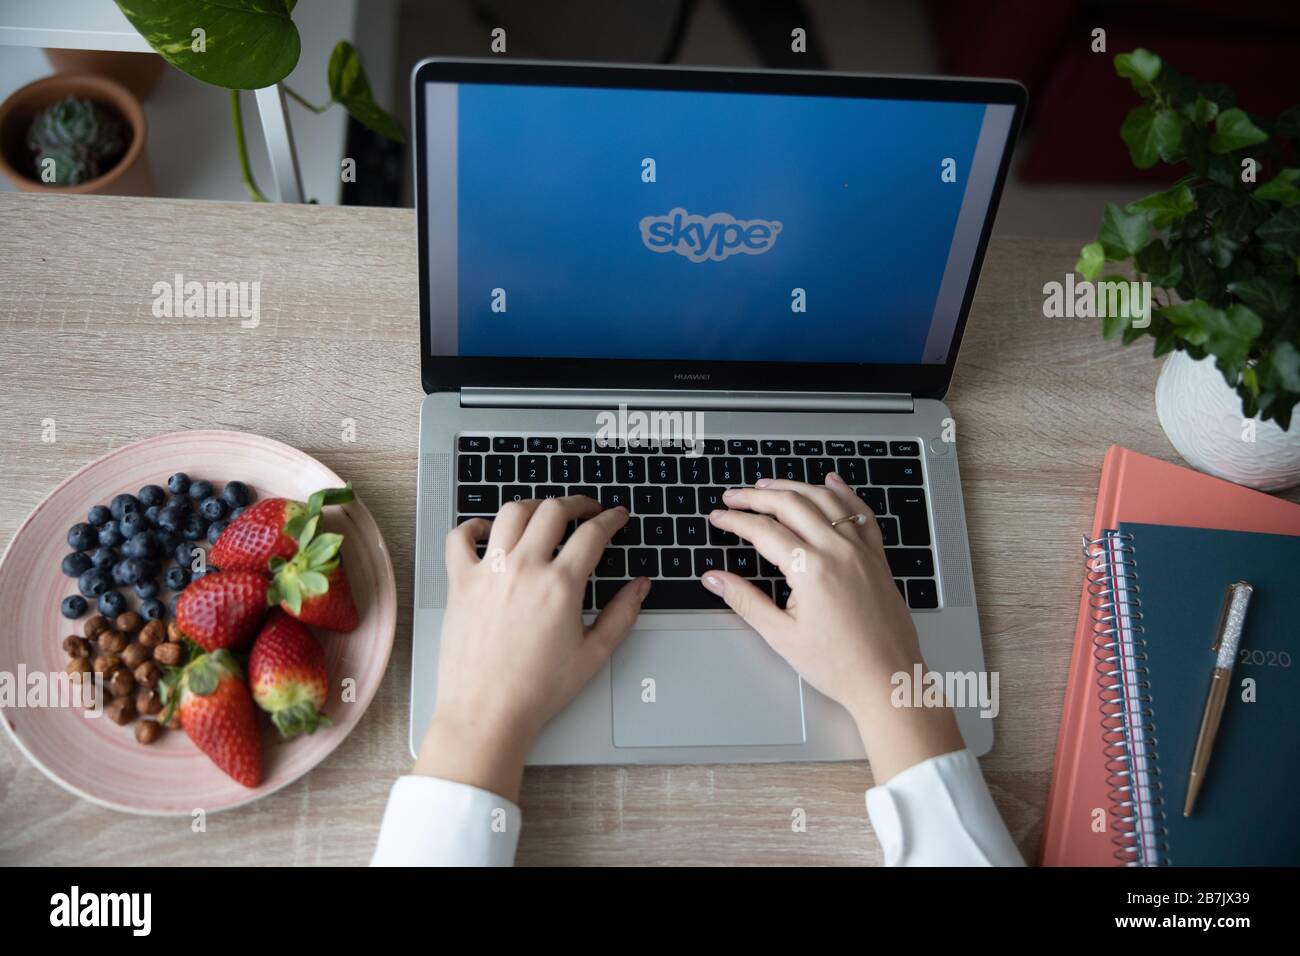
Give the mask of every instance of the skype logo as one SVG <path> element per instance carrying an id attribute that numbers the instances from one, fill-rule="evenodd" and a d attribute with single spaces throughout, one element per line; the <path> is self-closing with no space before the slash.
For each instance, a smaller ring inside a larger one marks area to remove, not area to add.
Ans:
<path id="1" fill-rule="evenodd" d="M 662 216 L 646 216 L 639 221 L 643 244 L 654 253 L 675 252 L 695 262 L 720 261 L 734 254 L 759 255 L 771 249 L 782 228 L 781 222 L 756 219 L 747 221 L 739 220 L 726 212 L 718 212 L 706 217 L 688 213 L 678 206 Z"/>

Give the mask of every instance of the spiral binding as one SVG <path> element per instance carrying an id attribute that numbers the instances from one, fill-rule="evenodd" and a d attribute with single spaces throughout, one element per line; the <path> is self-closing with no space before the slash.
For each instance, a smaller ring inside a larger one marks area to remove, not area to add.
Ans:
<path id="1" fill-rule="evenodd" d="M 1116 831 L 1114 857 L 1126 865 L 1148 866 L 1166 863 L 1169 849 L 1166 837 L 1163 788 L 1155 758 L 1157 743 L 1148 676 L 1139 586 L 1135 582 L 1136 567 L 1132 536 L 1110 531 L 1094 541 L 1083 536 L 1083 552 L 1087 560 L 1086 588 L 1090 609 L 1094 661 L 1099 692 L 1111 819 Z M 1129 655 L 1136 664 L 1126 674 L 1122 661 L 1124 654 L 1120 641 L 1120 618 L 1126 619 L 1130 642 Z M 1149 808 L 1149 825 L 1144 833 L 1142 807 L 1144 801 Z M 1135 778 L 1142 773 L 1149 779 L 1143 794 Z M 1119 568 L 1128 580 L 1120 590 L 1115 581 Z M 1133 753 L 1133 743 L 1142 740 L 1141 753 Z"/>

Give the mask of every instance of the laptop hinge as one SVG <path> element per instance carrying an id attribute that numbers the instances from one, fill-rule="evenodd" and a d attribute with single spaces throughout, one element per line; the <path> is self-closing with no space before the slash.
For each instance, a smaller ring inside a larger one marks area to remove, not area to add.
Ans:
<path id="1" fill-rule="evenodd" d="M 609 409 L 625 406 L 629 408 L 734 411 L 795 411 L 897 413 L 910 413 L 915 410 L 913 396 L 902 393 L 877 393 L 685 390 L 627 390 L 603 389 L 463 387 L 460 391 L 462 407 L 580 408 Z"/>

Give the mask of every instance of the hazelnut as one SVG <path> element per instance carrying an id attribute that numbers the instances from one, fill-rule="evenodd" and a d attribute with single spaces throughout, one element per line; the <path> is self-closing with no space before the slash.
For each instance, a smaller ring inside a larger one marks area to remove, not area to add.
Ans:
<path id="1" fill-rule="evenodd" d="M 129 723 L 136 715 L 135 704 L 130 696 L 122 696 L 116 698 L 105 707 L 105 714 L 115 723 L 122 725 Z"/>
<path id="2" fill-rule="evenodd" d="M 101 651 L 113 654 L 120 654 L 130 641 L 127 635 L 118 630 L 108 630 L 99 634 L 97 642 Z"/>
<path id="3" fill-rule="evenodd" d="M 110 624 L 104 616 L 96 614 L 88 619 L 85 623 L 83 633 L 87 638 L 92 639 L 96 637 L 102 632 L 111 628 Z"/>
<path id="4" fill-rule="evenodd" d="M 71 658 L 89 658 L 90 654 L 90 646 L 88 641 L 76 635 L 69 635 L 64 641 L 62 646 L 65 653 Z"/>
<path id="5" fill-rule="evenodd" d="M 150 659 L 150 649 L 139 642 L 133 642 L 124 649 L 121 654 L 122 661 L 125 666 L 133 670 L 145 661 Z"/>
<path id="6" fill-rule="evenodd" d="M 162 671 L 158 665 L 152 661 L 146 661 L 138 666 L 134 672 L 134 677 L 139 683 L 148 688 L 152 688 L 156 686 L 162 675 Z"/>
<path id="7" fill-rule="evenodd" d="M 152 647 L 163 643 L 167 635 L 167 627 L 159 620 L 154 620 L 145 624 L 139 635 L 139 641 L 147 647 Z"/>
<path id="8" fill-rule="evenodd" d="M 135 703 L 138 714 L 153 716 L 163 711 L 163 703 L 159 694 L 155 689 L 142 688 L 136 693 Z"/>
<path id="9" fill-rule="evenodd" d="M 121 666 L 121 660 L 116 653 L 102 653 L 96 657 L 93 667 L 95 673 L 108 676 L 115 669 Z"/>
<path id="10" fill-rule="evenodd" d="M 115 626 L 118 630 L 129 634 L 139 631 L 143 622 L 139 615 L 133 611 L 126 611 L 119 615 L 115 620 Z"/>
<path id="11" fill-rule="evenodd" d="M 87 657 L 71 657 L 64 666 L 65 673 L 77 676 L 90 673 L 92 669 L 91 660 Z"/>
<path id="12" fill-rule="evenodd" d="M 162 665 L 175 666 L 180 664 L 183 656 L 183 649 L 181 645 L 168 642 L 155 647 L 153 651 L 153 659 Z"/>
<path id="13" fill-rule="evenodd" d="M 184 638 L 184 634 L 176 623 L 173 621 L 168 623 L 166 629 L 167 639 L 172 642 L 179 643 L 183 642 Z"/>
<path id="14" fill-rule="evenodd" d="M 108 681 L 108 687 L 113 697 L 122 697 L 132 692 L 135 687 L 135 680 L 130 671 L 125 668 L 117 668 L 112 674 Z"/>
<path id="15" fill-rule="evenodd" d="M 143 745 L 147 745 L 153 743 L 161 733 L 162 728 L 155 720 L 142 720 L 136 724 L 135 731 L 135 735 L 138 742 Z"/>

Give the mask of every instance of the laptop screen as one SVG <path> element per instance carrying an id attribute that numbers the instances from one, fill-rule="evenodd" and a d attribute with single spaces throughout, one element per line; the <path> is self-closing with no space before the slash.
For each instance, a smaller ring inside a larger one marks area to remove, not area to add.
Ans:
<path id="1" fill-rule="evenodd" d="M 436 356 L 469 356 L 801 363 L 944 364 L 949 356 L 1016 117 L 1013 104 L 749 92 L 429 81 L 423 85 L 423 193 L 430 352 Z"/>

